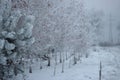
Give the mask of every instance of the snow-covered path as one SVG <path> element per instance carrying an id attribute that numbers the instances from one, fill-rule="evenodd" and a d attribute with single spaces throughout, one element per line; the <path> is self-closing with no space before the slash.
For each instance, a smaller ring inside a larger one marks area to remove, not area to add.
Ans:
<path id="1" fill-rule="evenodd" d="M 37 69 L 39 70 L 33 71 L 33 73 L 32 74 L 28 74 L 29 76 L 28 75 L 28 80 L 99 80 L 99 72 L 100 60 L 102 63 L 102 80 L 109 80 L 109 79 L 113 80 L 115 79 L 111 79 L 110 75 L 113 74 L 113 73 L 115 69 L 113 65 L 114 64 L 114 60 L 115 56 L 112 54 L 116 52 L 111 52 L 110 49 L 101 48 L 97 48 L 96 51 L 90 50 L 90 54 L 89 58 L 82 58 L 82 62 L 80 64 L 80 62 L 76 65 L 75 66 L 71 66 L 71 68 L 67 67 L 70 65 L 67 63 L 65 65 L 65 72 L 63 73 L 61 73 L 61 65 L 60 67 L 61 63 L 58 67 L 57 65 L 57 71 L 55 76 L 53 76 L 54 69 L 52 68 L 54 67 L 45 68 L 41 70 Z"/>

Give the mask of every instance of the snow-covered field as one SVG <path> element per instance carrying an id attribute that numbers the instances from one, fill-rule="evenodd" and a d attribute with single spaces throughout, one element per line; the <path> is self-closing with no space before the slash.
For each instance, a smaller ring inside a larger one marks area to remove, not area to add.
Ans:
<path id="1" fill-rule="evenodd" d="M 116 62 L 118 57 L 115 56 L 120 54 L 118 54 L 120 51 L 118 47 L 111 47 L 107 48 L 109 47 L 104 48 L 100 47 L 97 47 L 95 48 L 90 49 L 90 54 L 88 58 L 82 58 L 82 61 L 75 65 L 72 65 L 69 69 L 69 65 L 68 62 L 65 62 L 65 68 L 64 73 L 61 73 L 61 68 L 62 64 L 59 64 L 59 66 L 57 66 L 56 70 L 56 74 L 55 76 L 53 75 L 54 71 L 54 67 L 47 67 L 41 70 L 38 68 L 35 69 L 32 74 L 28 74 L 28 80 L 99 80 L 99 76 L 100 62 L 101 60 L 102 66 L 102 80 L 120 80 L 116 74 L 118 74 L 117 71 L 118 71 L 116 66 L 117 64 Z"/>

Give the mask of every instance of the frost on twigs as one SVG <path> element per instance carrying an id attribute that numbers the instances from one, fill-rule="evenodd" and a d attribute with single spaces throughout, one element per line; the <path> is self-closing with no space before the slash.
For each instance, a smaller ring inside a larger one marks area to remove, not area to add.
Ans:
<path id="1" fill-rule="evenodd" d="M 24 72 L 23 67 L 24 67 L 24 63 L 22 58 L 26 55 L 28 55 L 29 54 L 25 54 L 28 48 L 29 47 L 33 44 L 35 40 L 33 36 L 32 37 L 32 32 L 34 20 L 34 16 L 30 15 L 21 14 L 21 12 L 19 10 L 11 11 L 8 10 L 10 5 L 9 0 L 3 0 L 0 4 L 6 3 L 7 7 L 4 6 L 0 7 L 0 14 L 1 12 L 0 17 L 0 80 L 13 80 L 12 78 L 18 74 L 22 73 Z M 24 17 L 24 18 L 21 17 L 25 16 Z M 4 7 L 5 8 L 1 8 L 3 7 Z"/>
<path id="2" fill-rule="evenodd" d="M 5 40 L 4 39 L 0 39 L 0 49 L 3 49 L 5 42 Z"/>

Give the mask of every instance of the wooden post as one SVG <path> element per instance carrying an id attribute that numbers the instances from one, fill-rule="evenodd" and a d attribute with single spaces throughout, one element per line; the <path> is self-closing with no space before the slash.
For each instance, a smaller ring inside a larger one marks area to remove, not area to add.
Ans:
<path id="1" fill-rule="evenodd" d="M 102 63 L 100 61 L 100 65 L 99 76 L 99 80 L 102 80 Z"/>

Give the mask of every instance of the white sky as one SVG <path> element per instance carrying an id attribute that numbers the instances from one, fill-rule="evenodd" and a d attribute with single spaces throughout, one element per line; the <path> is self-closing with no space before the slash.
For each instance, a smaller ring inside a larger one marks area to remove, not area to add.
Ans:
<path id="1" fill-rule="evenodd" d="M 87 9 L 91 9 L 104 10 L 106 14 L 107 11 L 107 13 L 111 12 L 115 12 L 119 10 L 120 4 L 120 0 L 84 0 L 85 4 L 85 6 Z"/>

